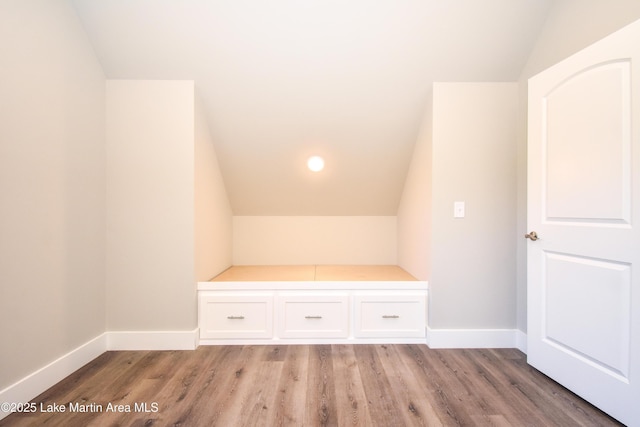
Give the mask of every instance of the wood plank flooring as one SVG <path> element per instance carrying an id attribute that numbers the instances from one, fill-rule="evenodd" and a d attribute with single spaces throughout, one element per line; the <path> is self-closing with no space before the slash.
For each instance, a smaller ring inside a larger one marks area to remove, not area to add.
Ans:
<path id="1" fill-rule="evenodd" d="M 516 349 L 433 350 L 423 345 L 301 345 L 297 346 L 202 346 L 194 351 L 137 351 L 107 352 L 34 399 L 36 413 L 15 413 L 0 421 L 0 426 L 152 426 L 517 426 L 616 426 L 620 424 L 526 364 L 525 355 Z M 64 406 L 66 412 L 45 412 L 54 405 Z"/>

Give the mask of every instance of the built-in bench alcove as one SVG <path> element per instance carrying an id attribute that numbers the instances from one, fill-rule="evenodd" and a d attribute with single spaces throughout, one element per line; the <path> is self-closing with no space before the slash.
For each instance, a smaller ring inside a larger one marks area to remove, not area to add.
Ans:
<path id="1" fill-rule="evenodd" d="M 198 286 L 200 344 L 272 344 L 276 342 L 285 344 L 361 342 L 366 343 L 425 343 L 428 283 L 415 278 L 398 266 L 388 265 L 297 265 L 293 266 L 233 266 L 207 282 L 200 282 Z"/>

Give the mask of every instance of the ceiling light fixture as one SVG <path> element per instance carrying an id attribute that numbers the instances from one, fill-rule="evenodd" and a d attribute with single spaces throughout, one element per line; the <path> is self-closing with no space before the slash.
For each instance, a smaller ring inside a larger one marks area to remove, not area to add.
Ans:
<path id="1" fill-rule="evenodd" d="M 307 164 L 308 168 L 313 172 L 317 172 L 321 171 L 324 167 L 324 161 L 322 157 L 318 156 L 313 156 L 308 159 Z"/>

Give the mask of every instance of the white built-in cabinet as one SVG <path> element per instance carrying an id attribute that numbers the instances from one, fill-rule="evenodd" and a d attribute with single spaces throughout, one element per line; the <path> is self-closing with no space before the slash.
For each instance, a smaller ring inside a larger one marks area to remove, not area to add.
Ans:
<path id="1" fill-rule="evenodd" d="M 219 344 L 320 343 L 424 343 L 426 335 L 427 303 L 427 283 L 419 281 L 407 282 L 239 282 L 231 283 L 201 282 L 198 289 L 200 344 L 205 345 Z"/>

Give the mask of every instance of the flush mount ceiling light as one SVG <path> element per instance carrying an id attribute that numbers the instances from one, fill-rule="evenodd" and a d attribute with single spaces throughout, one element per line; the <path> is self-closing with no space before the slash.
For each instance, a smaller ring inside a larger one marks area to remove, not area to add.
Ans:
<path id="1" fill-rule="evenodd" d="M 308 168 L 313 172 L 317 172 L 321 171 L 324 167 L 324 161 L 322 157 L 318 156 L 313 156 L 308 159 L 307 164 Z"/>

